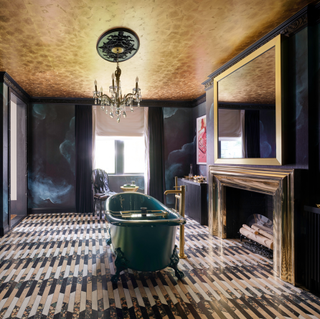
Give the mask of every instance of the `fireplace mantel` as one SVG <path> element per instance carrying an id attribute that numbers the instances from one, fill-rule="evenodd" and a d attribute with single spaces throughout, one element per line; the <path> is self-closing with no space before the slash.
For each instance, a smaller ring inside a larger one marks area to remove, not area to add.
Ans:
<path id="1" fill-rule="evenodd" d="M 294 170 L 290 169 L 263 168 L 253 167 L 227 166 L 212 165 L 209 168 L 209 211 L 208 220 L 210 233 L 223 239 L 227 238 L 226 227 L 227 215 L 226 206 L 226 192 L 225 187 L 231 187 L 254 192 L 262 193 L 273 196 L 274 253 L 273 262 L 275 274 L 285 281 L 290 283 L 295 284 L 294 266 Z"/>

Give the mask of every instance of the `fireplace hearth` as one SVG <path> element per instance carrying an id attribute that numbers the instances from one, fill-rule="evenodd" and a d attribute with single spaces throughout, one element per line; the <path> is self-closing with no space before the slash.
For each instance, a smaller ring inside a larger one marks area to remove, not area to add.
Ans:
<path id="1" fill-rule="evenodd" d="M 226 188 L 230 187 L 273 196 L 273 230 L 274 234 L 273 261 L 274 272 L 283 280 L 295 285 L 294 252 L 294 170 L 286 169 L 228 166 L 213 165 L 209 167 L 209 229 L 210 233 L 223 239 L 227 237 L 227 221 L 230 217 L 226 208 Z"/>
<path id="2" fill-rule="evenodd" d="M 258 254 L 264 257 L 269 259 L 273 259 L 273 251 L 256 243 L 249 240 L 243 240 L 240 236 L 240 239 L 244 247 L 256 254 Z"/>

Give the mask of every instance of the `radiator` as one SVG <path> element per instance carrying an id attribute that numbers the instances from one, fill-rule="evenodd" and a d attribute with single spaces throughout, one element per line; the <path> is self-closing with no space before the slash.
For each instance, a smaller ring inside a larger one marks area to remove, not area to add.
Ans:
<path id="1" fill-rule="evenodd" d="M 306 288 L 313 292 L 320 293 L 320 230 L 320 209 L 314 207 L 304 206 L 304 214 L 306 225 L 306 243 L 305 276 Z"/>

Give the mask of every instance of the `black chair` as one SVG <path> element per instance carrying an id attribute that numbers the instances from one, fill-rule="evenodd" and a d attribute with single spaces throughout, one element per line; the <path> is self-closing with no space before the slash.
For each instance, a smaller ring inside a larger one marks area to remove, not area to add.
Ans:
<path id="1" fill-rule="evenodd" d="M 108 197 L 117 193 L 111 191 L 109 187 L 109 178 L 107 172 L 101 169 L 94 169 L 92 172 L 92 183 L 93 189 L 94 203 L 94 207 L 96 207 L 96 202 L 99 202 L 99 206 L 100 218 L 102 217 L 102 203 L 106 201 Z"/>

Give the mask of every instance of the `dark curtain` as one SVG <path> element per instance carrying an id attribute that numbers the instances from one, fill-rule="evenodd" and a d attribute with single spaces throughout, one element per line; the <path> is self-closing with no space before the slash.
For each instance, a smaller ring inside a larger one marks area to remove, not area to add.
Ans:
<path id="1" fill-rule="evenodd" d="M 164 134 L 163 115 L 163 111 L 161 107 L 150 107 L 148 113 L 148 122 L 149 144 L 149 169 L 148 194 L 162 202 L 163 202 L 164 198 L 165 173 L 164 171 L 165 167 L 164 162 Z"/>
<path id="2" fill-rule="evenodd" d="M 76 212 L 93 212 L 93 198 L 91 178 L 92 168 L 92 106 L 85 105 L 75 106 L 75 123 L 76 169 Z"/>
<path id="3" fill-rule="evenodd" d="M 246 153 L 246 158 L 260 158 L 260 124 L 259 122 L 260 118 L 259 114 L 259 110 L 246 110 L 245 113 L 245 131 Z"/>

